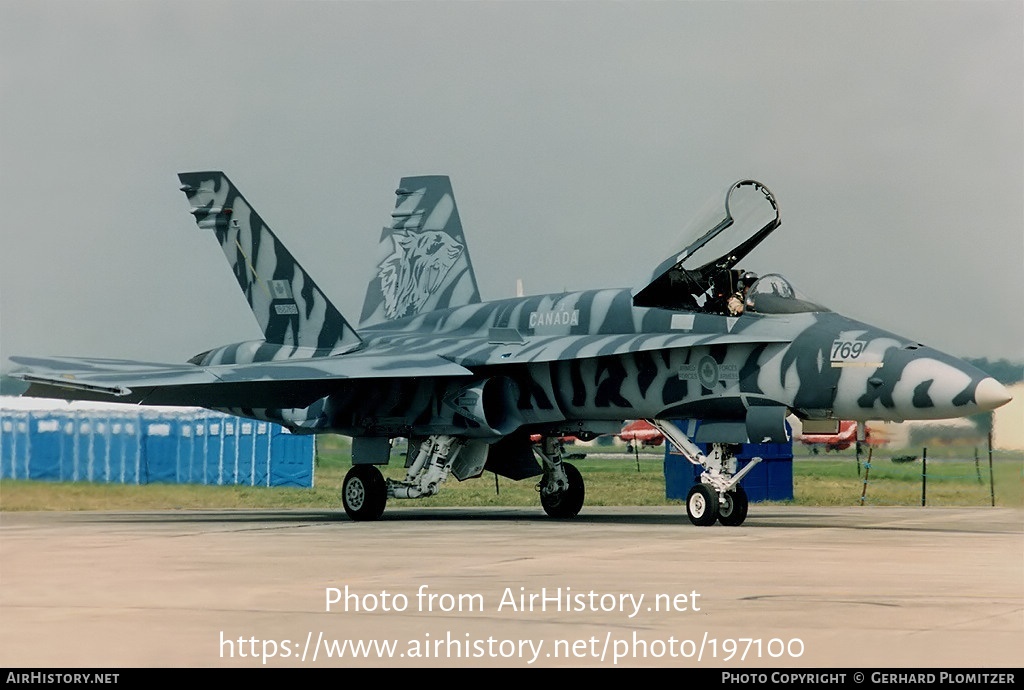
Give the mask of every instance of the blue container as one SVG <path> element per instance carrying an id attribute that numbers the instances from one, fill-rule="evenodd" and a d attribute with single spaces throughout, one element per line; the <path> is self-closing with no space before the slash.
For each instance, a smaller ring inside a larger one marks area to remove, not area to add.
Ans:
<path id="1" fill-rule="evenodd" d="M 792 442 L 784 443 L 745 443 L 735 457 L 737 474 L 755 457 L 761 457 L 762 461 L 740 480 L 750 502 L 793 500 L 793 464 Z M 700 481 L 702 468 L 689 462 L 671 442 L 667 441 L 664 467 L 666 482 L 666 498 L 671 499 L 685 500 L 691 487 Z M 708 453 L 711 445 L 696 443 L 703 453 Z"/>

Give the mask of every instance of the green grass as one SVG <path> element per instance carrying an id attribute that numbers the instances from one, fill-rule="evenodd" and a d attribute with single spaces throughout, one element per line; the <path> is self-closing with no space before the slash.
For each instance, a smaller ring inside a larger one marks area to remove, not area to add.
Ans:
<path id="1" fill-rule="evenodd" d="M 137 486 L 131 485 L 12 480 L 0 481 L 0 511 L 51 510 L 284 509 L 341 510 L 340 485 L 350 465 L 350 445 L 344 437 L 322 437 L 318 438 L 314 488 L 310 489 L 156 484 Z M 795 505 L 818 506 L 860 505 L 863 491 L 866 505 L 921 505 L 923 463 L 919 453 L 913 462 L 895 463 L 890 458 L 914 452 L 884 450 L 874 454 L 868 468 L 866 452 L 859 463 L 853 451 L 796 457 L 793 465 Z M 638 458 L 622 453 L 570 461 L 579 468 L 586 482 L 586 506 L 650 506 L 677 505 L 680 501 L 666 500 L 662 448 L 643 451 Z M 982 452 L 976 467 L 973 448 L 951 447 L 927 451 L 927 506 L 987 506 L 991 504 L 987 453 Z M 540 506 L 533 478 L 516 482 L 487 473 L 481 478 L 460 482 L 450 477 L 437 496 L 404 505 L 441 506 Z M 996 452 L 993 465 L 996 506 L 1024 507 L 1024 452 Z M 386 476 L 398 479 L 405 476 L 400 457 L 383 469 Z"/>
<path id="2" fill-rule="evenodd" d="M 968 458 L 927 456 L 927 463 L 919 455 L 911 462 L 894 463 L 890 457 L 884 456 L 872 460 L 869 467 L 863 460 L 860 474 L 854 477 L 838 468 L 820 467 L 812 461 L 801 468 L 801 486 L 808 495 L 817 496 L 821 504 L 825 504 L 825 496 L 832 496 L 836 505 L 848 504 L 850 490 L 856 490 L 860 504 L 862 494 L 864 504 L 887 505 L 930 505 L 934 506 L 991 505 L 994 497 L 996 506 L 1024 507 L 1024 473 L 1020 454 L 995 453 L 990 476 L 987 454 L 976 462 L 968 453 Z"/>

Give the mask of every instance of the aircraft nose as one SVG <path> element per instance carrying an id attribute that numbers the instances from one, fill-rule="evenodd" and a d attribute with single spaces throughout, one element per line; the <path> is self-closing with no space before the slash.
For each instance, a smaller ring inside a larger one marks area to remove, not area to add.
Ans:
<path id="1" fill-rule="evenodd" d="M 1009 402 L 1013 398 L 1003 385 L 990 376 L 980 381 L 977 386 L 975 393 L 975 402 L 980 409 L 986 411 L 995 409 Z"/>
<path id="2" fill-rule="evenodd" d="M 1012 396 L 1000 382 L 967 362 L 924 346 L 892 348 L 884 355 L 882 367 L 875 369 L 864 367 L 845 367 L 838 386 L 833 411 L 844 418 L 887 419 L 898 421 L 959 418 L 993 410 L 1009 402 Z"/>

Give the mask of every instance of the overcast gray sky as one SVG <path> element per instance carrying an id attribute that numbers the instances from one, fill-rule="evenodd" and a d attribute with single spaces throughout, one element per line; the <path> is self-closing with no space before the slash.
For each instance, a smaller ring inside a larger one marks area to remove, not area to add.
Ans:
<path id="1" fill-rule="evenodd" d="M 357 322 L 381 226 L 387 221 L 401 175 L 450 174 L 484 299 L 513 296 L 518 277 L 530 293 L 633 285 L 679 245 L 680 230 L 706 199 L 739 178 L 756 178 L 774 190 L 784 225 L 743 263 L 746 269 L 782 272 L 808 296 L 839 311 L 957 355 L 1024 358 L 1024 8 L 1021 2 L 241 2 L 0 0 L 0 354 L 89 355 L 176 362 L 216 345 L 260 336 L 215 241 L 196 228 L 175 174 L 187 170 L 223 169 L 351 322 Z"/>

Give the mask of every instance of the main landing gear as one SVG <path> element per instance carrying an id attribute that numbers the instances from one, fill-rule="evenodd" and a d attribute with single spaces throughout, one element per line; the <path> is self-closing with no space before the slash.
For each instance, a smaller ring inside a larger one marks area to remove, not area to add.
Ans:
<path id="1" fill-rule="evenodd" d="M 696 526 L 708 526 L 718 522 L 727 526 L 739 526 L 746 520 L 749 502 L 746 492 L 738 483 L 762 458 L 754 458 L 739 472 L 732 474 L 731 456 L 724 444 L 712 444 L 712 451 L 706 455 L 671 421 L 647 420 L 662 432 L 691 463 L 702 468 L 700 482 L 691 488 L 686 499 L 686 509 L 689 520 Z"/>
<path id="2" fill-rule="evenodd" d="M 543 437 L 536 450 L 541 459 L 544 474 L 537 486 L 543 508 L 551 518 L 571 518 L 576 516 L 582 508 L 585 497 L 585 487 L 582 476 L 576 467 L 562 460 L 563 455 L 560 440 L 552 437 Z"/>
<path id="3" fill-rule="evenodd" d="M 342 485 L 342 501 L 346 513 L 353 521 L 371 521 L 381 518 L 388 499 L 414 499 L 435 495 L 444 481 L 453 473 L 461 480 L 482 474 L 487 455 L 487 446 L 449 435 L 435 435 L 425 439 L 420 443 L 415 457 L 408 467 L 404 480 L 385 479 L 375 465 L 354 465 L 347 474 Z M 537 486 L 542 506 L 546 513 L 553 518 L 573 518 L 581 510 L 585 497 L 585 487 L 581 474 L 575 466 L 562 460 L 563 454 L 561 444 L 557 438 L 544 437 L 536 450 L 543 468 L 543 475 Z"/>
<path id="4" fill-rule="evenodd" d="M 437 493 L 441 484 L 447 479 L 459 454 L 467 445 L 466 440 L 446 435 L 436 435 L 427 438 L 420 443 L 415 458 L 409 466 L 404 480 L 385 479 L 378 468 L 372 465 L 354 465 L 345 477 L 342 487 L 342 500 L 345 511 L 352 520 L 359 521 L 378 520 L 383 513 L 388 498 L 410 499 L 431 496 Z M 472 462 L 475 453 L 471 452 L 466 454 Z"/>

